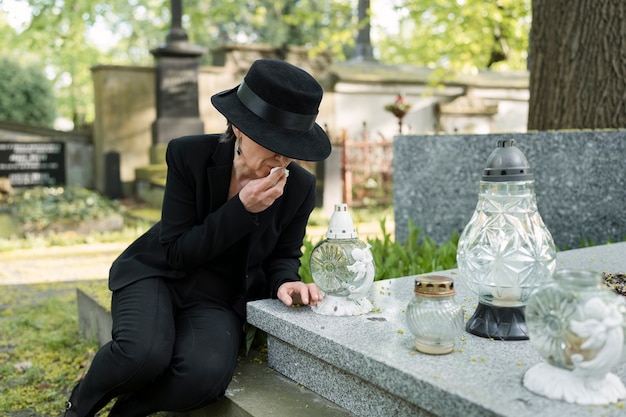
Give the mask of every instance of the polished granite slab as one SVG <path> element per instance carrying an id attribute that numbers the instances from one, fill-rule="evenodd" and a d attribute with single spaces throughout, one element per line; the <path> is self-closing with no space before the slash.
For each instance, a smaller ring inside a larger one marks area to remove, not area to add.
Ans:
<path id="1" fill-rule="evenodd" d="M 340 317 L 318 315 L 308 307 L 288 308 L 275 299 L 248 303 L 248 322 L 268 333 L 269 363 L 270 367 L 355 414 L 362 417 L 419 416 L 483 417 L 490 416 L 514 417 L 559 416 L 626 416 L 625 403 L 602 406 L 575 405 L 548 399 L 531 393 L 521 385 L 524 372 L 542 360 L 527 341 L 503 341 L 486 339 L 465 333 L 458 338 L 455 351 L 448 355 L 434 356 L 416 352 L 404 316 L 406 307 L 413 295 L 414 276 L 375 282 L 370 297 L 376 310 L 362 316 Z M 557 253 L 557 268 L 588 269 L 611 273 L 626 272 L 626 242 Z M 467 319 L 471 316 L 476 306 L 476 297 L 454 270 L 435 273 L 455 278 L 457 301 L 463 305 Z M 626 383 L 626 364 L 623 360 L 613 371 Z"/>
<path id="2" fill-rule="evenodd" d="M 471 217 L 476 207 L 481 177 L 488 158 L 499 140 L 512 139 L 528 160 L 535 179 L 535 189 L 538 209 L 558 249 L 581 248 L 583 240 L 599 243 L 624 240 L 626 233 L 626 216 L 623 211 L 626 198 L 626 170 L 621 168 L 626 150 L 626 129 L 590 129 L 482 134 L 400 135 L 394 137 L 393 162 L 393 199 L 395 238 L 403 242 L 409 235 L 409 220 L 423 232 L 440 244 L 448 241 L 453 232 L 461 232 Z"/>

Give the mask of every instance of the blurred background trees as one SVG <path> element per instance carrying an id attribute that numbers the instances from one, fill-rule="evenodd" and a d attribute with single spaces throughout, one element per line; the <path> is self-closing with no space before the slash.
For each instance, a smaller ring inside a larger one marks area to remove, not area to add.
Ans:
<path id="1" fill-rule="evenodd" d="M 33 65 L 23 66 L 5 57 L 0 56 L 0 119 L 51 127 L 56 117 L 56 106 L 54 92 L 51 84 L 40 68 Z"/>
<path id="2" fill-rule="evenodd" d="M 528 39 L 531 22 L 530 0 L 499 0 L 495 1 L 471 0 L 395 0 L 398 19 L 397 33 L 389 33 L 380 40 L 378 47 L 382 62 L 400 64 L 409 63 L 421 66 L 472 73 L 479 69 L 506 70 L 526 70 Z"/>
<path id="3" fill-rule="evenodd" d="M 57 98 L 59 115 L 71 119 L 77 127 L 93 122 L 92 93 L 90 68 L 94 65 L 154 65 L 150 50 L 162 44 L 170 27 L 170 0 L 111 0 L 105 3 L 93 0 L 0 0 L 0 33 L 4 41 L 0 46 L 0 54 L 22 64 L 36 64 L 53 83 Z M 478 69 L 525 69 L 531 0 L 500 0 L 493 2 L 477 0 L 371 0 L 371 31 L 376 57 L 381 63 L 418 65 L 441 69 L 441 74 L 453 71 L 474 71 Z M 351 0 L 232 0 L 228 1 L 198 0 L 183 2 L 183 25 L 189 36 L 190 42 L 211 49 L 229 43 L 260 43 L 279 47 L 287 45 L 307 46 L 313 51 L 331 51 L 336 62 L 351 59 L 359 26 L 356 3 Z M 211 64 L 211 53 L 203 57 L 203 64 Z"/>
<path id="4" fill-rule="evenodd" d="M 626 55 L 626 1 L 617 0 L 370 0 L 371 36 L 375 57 L 381 64 L 408 64 L 432 68 L 435 83 L 458 73 L 472 74 L 480 70 L 526 70 L 531 63 L 529 129 L 624 127 L 626 115 L 625 81 Z M 111 0 L 105 3 L 94 0 L 0 0 L 0 55 L 22 65 L 35 65 L 51 80 L 56 94 L 58 115 L 72 120 L 77 127 L 93 122 L 92 89 L 90 68 L 94 65 L 154 65 L 150 51 L 163 43 L 170 26 L 170 0 Z M 359 25 L 357 0 L 199 0 L 184 2 L 183 25 L 192 43 L 211 49 L 230 43 L 260 43 L 276 47 L 305 46 L 313 51 L 331 51 L 335 62 L 352 59 Z M 202 58 L 205 65 L 212 63 L 210 52 Z"/>

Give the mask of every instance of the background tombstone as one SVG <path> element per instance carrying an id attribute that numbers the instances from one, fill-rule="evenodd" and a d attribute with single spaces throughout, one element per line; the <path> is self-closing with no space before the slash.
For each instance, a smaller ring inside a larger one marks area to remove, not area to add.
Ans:
<path id="1" fill-rule="evenodd" d="M 64 186 L 66 182 L 66 166 L 65 162 L 66 156 L 65 143 L 52 141 L 46 142 L 32 142 L 0 142 L 0 177 L 5 177 L 9 179 L 13 187 L 52 186 Z"/>
<path id="2" fill-rule="evenodd" d="M 205 53 L 204 48 L 189 43 L 187 34 L 181 26 L 182 8 L 181 0 L 171 0 L 172 22 L 171 29 L 166 38 L 166 43 L 151 51 L 157 60 L 156 71 L 156 96 L 157 118 L 152 127 L 153 147 L 151 154 L 151 163 L 161 163 L 164 155 L 165 145 L 173 138 L 184 135 L 204 133 L 204 124 L 200 118 L 198 90 L 198 70 L 201 56 Z"/>
<path id="3" fill-rule="evenodd" d="M 105 154 L 105 195 L 112 199 L 118 199 L 123 197 L 123 193 L 120 170 L 120 153 L 112 151 Z"/>

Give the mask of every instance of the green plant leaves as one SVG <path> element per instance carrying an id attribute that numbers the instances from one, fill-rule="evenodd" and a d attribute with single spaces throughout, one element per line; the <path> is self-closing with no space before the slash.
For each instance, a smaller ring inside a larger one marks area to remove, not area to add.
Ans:
<path id="1" fill-rule="evenodd" d="M 435 241 L 427 236 L 422 236 L 422 231 L 411 222 L 409 224 L 409 235 L 405 242 L 395 242 L 391 235 L 386 229 L 386 218 L 379 221 L 383 237 L 366 240 L 370 245 L 376 269 L 375 281 L 381 280 L 456 268 L 456 253 L 459 236 L 458 232 L 453 233 L 448 242 L 438 246 Z M 301 261 L 300 274 L 304 282 L 313 282 L 310 272 L 310 256 L 315 244 L 306 238 L 303 247 L 303 254 Z"/>
<path id="2" fill-rule="evenodd" d="M 11 197 L 10 202 L 11 210 L 13 214 L 21 224 L 27 225 L 30 230 L 42 231 L 55 222 L 77 222 L 89 219 L 100 219 L 124 211 L 117 201 L 110 200 L 93 191 L 81 188 L 43 187 L 33 187 Z"/>

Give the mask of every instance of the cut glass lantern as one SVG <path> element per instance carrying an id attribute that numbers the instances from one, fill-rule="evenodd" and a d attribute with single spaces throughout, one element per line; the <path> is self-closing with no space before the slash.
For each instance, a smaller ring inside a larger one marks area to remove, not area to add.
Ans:
<path id="1" fill-rule="evenodd" d="M 460 275 L 478 296 L 478 305 L 474 314 L 465 326 L 468 332 L 479 336 L 504 340 L 528 340 L 524 312 L 525 303 L 533 290 L 550 279 L 556 266 L 556 252 L 553 240 L 538 211 L 534 188 L 534 178 L 527 160 L 521 151 L 514 145 L 514 140 L 501 140 L 489 157 L 482 178 L 476 208 L 471 219 L 461 234 L 457 250 L 457 261 Z"/>

